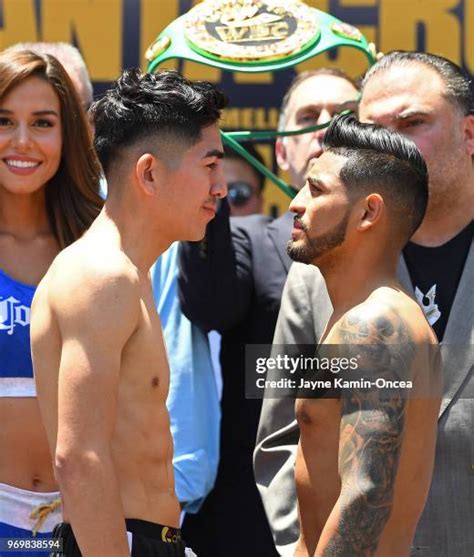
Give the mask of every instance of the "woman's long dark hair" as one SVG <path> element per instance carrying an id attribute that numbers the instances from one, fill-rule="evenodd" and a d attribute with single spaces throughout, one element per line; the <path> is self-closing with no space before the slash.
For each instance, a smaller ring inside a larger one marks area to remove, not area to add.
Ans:
<path id="1" fill-rule="evenodd" d="M 46 185 L 45 196 L 47 213 L 50 225 L 61 249 L 72 243 L 81 236 L 100 212 L 103 202 L 99 194 L 99 184 L 101 169 L 92 144 L 92 134 L 79 98 L 69 77 L 61 64 L 53 56 L 36 54 L 30 51 L 0 53 L 0 100 L 28 77 L 38 77 L 50 83 L 59 98 L 61 112 L 62 132 L 62 148 L 60 165 L 56 173 Z"/>

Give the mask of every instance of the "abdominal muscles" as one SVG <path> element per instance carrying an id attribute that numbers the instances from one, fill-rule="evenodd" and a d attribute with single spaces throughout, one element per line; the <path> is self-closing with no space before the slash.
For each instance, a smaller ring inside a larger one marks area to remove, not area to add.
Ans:
<path id="1" fill-rule="evenodd" d="M 135 405 L 128 399 L 119 403 L 119 418 L 115 429 L 112 447 L 112 455 L 120 486 L 125 518 L 138 518 L 170 526 L 178 526 L 180 509 L 174 491 L 174 479 L 172 463 L 173 447 L 168 412 L 163 398 L 155 395 Z"/>

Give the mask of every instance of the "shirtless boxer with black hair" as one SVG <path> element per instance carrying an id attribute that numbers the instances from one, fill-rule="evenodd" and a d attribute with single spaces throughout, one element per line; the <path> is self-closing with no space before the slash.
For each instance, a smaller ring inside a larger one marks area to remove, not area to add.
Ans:
<path id="1" fill-rule="evenodd" d="M 143 75 L 137 70 L 127 70 L 101 100 L 92 107 L 95 129 L 95 146 L 107 179 L 109 195 L 103 210 L 86 234 L 57 257 L 38 288 L 33 305 L 32 328 L 33 361 L 41 411 L 62 496 L 65 522 L 55 528 L 55 538 L 63 541 L 64 551 L 56 555 L 98 557 L 184 556 L 185 548 L 178 531 L 180 508 L 174 490 L 172 462 L 173 448 L 166 405 L 170 374 L 159 319 L 155 309 L 149 275 L 151 264 L 176 240 L 201 240 L 207 224 L 215 215 L 217 199 L 227 195 L 221 164 L 223 150 L 217 123 L 227 99 L 208 82 L 189 82 L 174 71 Z"/>
<path id="2" fill-rule="evenodd" d="M 350 383 L 349 373 L 344 378 L 348 383 L 333 384 L 339 388 L 332 398 L 299 398 L 295 404 L 300 433 L 295 472 L 301 532 L 294 556 L 314 557 L 375 555 L 382 557 L 408 557 L 413 536 L 427 496 L 433 467 L 439 399 L 437 395 L 438 377 L 437 340 L 420 307 L 402 288 L 397 278 L 397 266 L 401 250 L 422 221 L 428 202 L 428 179 L 426 165 L 414 143 L 401 135 L 377 126 L 358 123 L 353 117 L 339 117 L 331 124 L 324 139 L 326 150 L 310 169 L 304 187 L 290 205 L 290 210 L 296 214 L 288 253 L 293 260 L 318 266 L 325 280 L 334 310 L 321 340 L 321 351 L 327 345 L 338 345 L 339 349 L 358 355 L 358 376 Z M 384 389 L 380 380 L 394 388 Z"/>

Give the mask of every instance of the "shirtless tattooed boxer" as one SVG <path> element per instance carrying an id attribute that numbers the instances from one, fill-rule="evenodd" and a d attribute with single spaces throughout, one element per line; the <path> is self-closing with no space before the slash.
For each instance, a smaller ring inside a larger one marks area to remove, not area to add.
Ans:
<path id="1" fill-rule="evenodd" d="M 396 274 L 401 249 L 422 221 L 428 198 L 426 166 L 414 143 L 400 135 L 377 126 L 361 124 L 351 117 L 340 117 L 330 127 L 325 137 L 326 150 L 310 169 L 306 184 L 289 207 L 296 215 L 288 252 L 294 260 L 318 266 L 325 279 L 334 310 L 321 340 L 321 351 L 327 343 L 359 352 L 359 375 L 370 382 L 379 380 L 412 382 L 415 388 L 421 384 L 428 389 L 418 397 L 411 397 L 403 387 L 389 390 L 356 382 L 352 388 L 341 388 L 335 398 L 302 398 L 296 401 L 296 413 L 301 433 L 295 472 L 301 529 L 295 555 L 312 557 L 407 556 L 428 491 L 433 466 L 438 408 L 436 338 L 417 303 L 400 287 Z"/>
<path id="2" fill-rule="evenodd" d="M 165 401 L 168 394 L 169 372 L 159 318 L 155 310 L 148 270 L 160 254 L 175 240 L 201 240 L 208 222 L 214 217 L 217 199 L 227 194 L 220 161 L 223 151 L 217 122 L 227 99 L 209 83 L 187 81 L 175 72 L 147 74 L 127 69 L 102 99 L 93 105 L 97 152 L 107 179 L 109 195 L 102 212 L 83 237 L 59 254 L 39 286 L 33 304 L 32 329 L 33 361 L 40 405 L 62 496 L 65 522 L 55 528 L 55 539 L 62 539 L 64 550 L 53 555 L 97 557 L 184 556 L 185 548 L 178 531 L 180 508 L 174 492 L 172 464 L 173 447 Z"/>

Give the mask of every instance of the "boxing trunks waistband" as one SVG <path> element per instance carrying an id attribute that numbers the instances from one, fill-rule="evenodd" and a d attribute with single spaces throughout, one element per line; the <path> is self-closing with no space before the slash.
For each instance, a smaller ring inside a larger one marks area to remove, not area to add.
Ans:
<path id="1" fill-rule="evenodd" d="M 181 537 L 181 532 L 179 529 L 158 524 L 138 519 L 125 519 L 129 547 L 132 557 L 185 557 L 185 545 Z M 50 553 L 50 557 L 82 557 L 81 553 L 74 535 L 71 525 L 68 523 L 62 523 L 55 526 L 53 533 L 53 540 L 59 540 L 59 546 L 62 550 L 55 550 Z"/>

